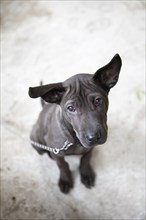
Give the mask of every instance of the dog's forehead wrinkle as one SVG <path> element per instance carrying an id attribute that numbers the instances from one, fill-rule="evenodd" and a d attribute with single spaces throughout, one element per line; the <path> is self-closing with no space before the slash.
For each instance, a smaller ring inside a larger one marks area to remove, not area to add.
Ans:
<path id="1" fill-rule="evenodd" d="M 64 87 L 66 87 L 66 91 L 62 101 L 62 105 L 65 106 L 72 104 L 76 107 L 78 107 L 83 113 L 86 108 L 88 111 L 94 109 L 93 102 L 94 98 L 99 97 L 103 98 L 105 104 L 107 102 L 108 104 L 108 99 L 106 93 L 100 86 L 100 85 L 95 84 L 92 79 L 92 75 L 91 74 L 87 74 L 87 76 L 83 77 L 83 74 L 79 75 L 77 75 L 77 79 L 74 77 L 69 78 L 69 79 L 64 82 Z"/>
<path id="2" fill-rule="evenodd" d="M 92 74 L 77 74 L 69 78 L 63 83 L 65 87 L 72 86 L 70 87 L 78 89 L 81 85 L 86 85 L 87 87 L 89 83 L 92 82 Z"/>
<path id="3" fill-rule="evenodd" d="M 92 81 L 89 77 L 81 78 L 80 77 L 76 79 L 72 78 L 70 78 L 66 81 L 64 83 L 64 87 L 66 87 L 66 94 L 69 98 L 70 97 L 74 96 L 74 94 L 79 94 L 77 95 L 84 96 L 88 94 L 88 93 L 95 92 L 96 90 L 96 85 L 94 85 Z"/>

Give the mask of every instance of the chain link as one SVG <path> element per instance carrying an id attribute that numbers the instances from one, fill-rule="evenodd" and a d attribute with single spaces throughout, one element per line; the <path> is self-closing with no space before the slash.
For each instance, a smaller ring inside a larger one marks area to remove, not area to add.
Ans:
<path id="1" fill-rule="evenodd" d="M 53 154 L 57 154 L 62 150 L 66 150 L 72 145 L 74 144 L 68 141 L 65 141 L 63 147 L 59 149 L 57 148 L 52 148 L 39 143 L 32 140 L 30 140 L 30 143 L 34 146 L 45 150 L 55 153 Z"/>

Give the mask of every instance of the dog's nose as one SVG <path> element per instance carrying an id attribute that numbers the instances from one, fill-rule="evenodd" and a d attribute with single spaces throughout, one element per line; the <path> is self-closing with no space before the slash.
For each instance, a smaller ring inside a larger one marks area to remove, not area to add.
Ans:
<path id="1" fill-rule="evenodd" d="M 97 138 L 97 135 L 91 134 L 87 135 L 86 134 L 86 139 L 90 145 L 94 144 L 99 138 Z"/>

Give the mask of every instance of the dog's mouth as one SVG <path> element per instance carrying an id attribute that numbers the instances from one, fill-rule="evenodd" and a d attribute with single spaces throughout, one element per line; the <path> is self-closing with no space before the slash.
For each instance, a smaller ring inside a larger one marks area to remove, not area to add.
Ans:
<path id="1" fill-rule="evenodd" d="M 93 141 L 85 141 L 87 142 L 80 140 L 81 144 L 82 142 L 83 147 L 88 148 L 92 148 L 98 145 L 101 145 L 105 143 L 107 139 L 108 138 L 103 137 L 105 138 L 101 138 L 97 140 Z"/>

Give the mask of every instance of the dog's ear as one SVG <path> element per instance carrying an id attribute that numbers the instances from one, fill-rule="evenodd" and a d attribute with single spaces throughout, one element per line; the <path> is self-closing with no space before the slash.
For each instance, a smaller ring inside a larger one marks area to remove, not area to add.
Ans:
<path id="1" fill-rule="evenodd" d="M 32 98 L 36 98 L 40 97 L 46 101 L 47 102 L 51 103 L 55 103 L 59 104 L 65 91 L 65 89 L 62 84 L 63 83 L 54 83 L 56 84 L 41 85 L 43 86 L 34 87 L 30 87 L 29 90 L 29 96 Z"/>
<path id="2" fill-rule="evenodd" d="M 108 92 L 113 86 L 115 86 L 118 80 L 120 71 L 122 65 L 122 61 L 119 55 L 117 54 L 116 54 L 109 63 L 98 70 L 96 72 L 93 76 L 94 83 L 95 82 L 96 82 L 100 83 L 103 88 Z"/>

